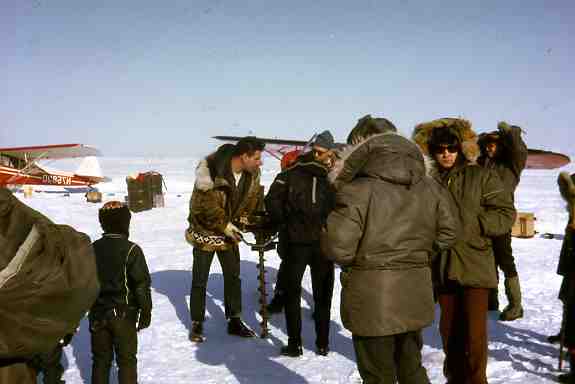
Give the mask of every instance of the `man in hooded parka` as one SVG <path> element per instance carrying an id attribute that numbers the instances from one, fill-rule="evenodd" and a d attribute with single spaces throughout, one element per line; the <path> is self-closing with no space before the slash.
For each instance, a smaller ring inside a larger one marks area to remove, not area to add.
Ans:
<path id="1" fill-rule="evenodd" d="M 456 204 L 461 229 L 455 244 L 448 252 L 444 252 L 435 267 L 438 276 L 436 290 L 441 310 L 440 329 L 445 356 L 444 373 L 449 383 L 487 384 L 486 376 L 488 344 L 487 329 L 488 290 L 497 286 L 495 267 L 491 238 L 508 233 L 513 223 L 515 212 L 512 200 L 495 171 L 486 169 L 474 164 L 479 152 L 475 135 L 468 120 L 453 118 L 444 118 L 416 125 L 412 138 L 431 156 L 429 173 L 450 192 Z"/>
<path id="2" fill-rule="evenodd" d="M 481 150 L 481 155 L 478 159 L 478 163 L 486 168 L 495 170 L 499 176 L 505 189 L 513 199 L 515 190 L 520 180 L 521 173 L 525 167 L 528 153 L 527 147 L 521 137 L 521 127 L 510 125 L 504 122 L 499 122 L 497 131 L 479 134 L 478 143 Z M 504 283 L 506 296 L 508 300 L 508 304 L 500 314 L 500 321 L 511 321 L 523 317 L 523 308 L 521 302 L 521 292 L 518 275 L 512 251 L 511 230 L 501 236 L 492 237 L 492 243 L 496 266 L 504 272 Z M 491 289 L 489 299 L 489 310 L 498 310 L 498 289 Z"/>
<path id="3" fill-rule="evenodd" d="M 335 209 L 328 218 L 326 227 L 321 236 L 321 245 L 325 255 L 341 266 L 341 316 L 344 326 L 352 332 L 358 368 L 364 383 L 429 383 L 426 371 L 421 363 L 422 329 L 433 322 L 434 314 L 431 262 L 434 254 L 448 248 L 456 239 L 457 222 L 452 213 L 450 196 L 437 182 L 425 174 L 424 158 L 415 144 L 398 134 L 394 125 L 386 119 L 368 116 L 360 120 L 347 139 L 349 146 L 330 174 L 330 178 L 337 189 Z"/>

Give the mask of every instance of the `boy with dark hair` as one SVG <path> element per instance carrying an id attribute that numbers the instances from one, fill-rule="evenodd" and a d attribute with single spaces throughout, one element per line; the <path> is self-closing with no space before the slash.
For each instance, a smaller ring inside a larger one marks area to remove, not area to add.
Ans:
<path id="1" fill-rule="evenodd" d="M 117 201 L 106 202 L 99 211 L 99 221 L 104 232 L 103 237 L 93 243 L 101 291 L 89 314 L 92 352 L 92 384 L 108 384 L 111 364 L 115 353 L 120 384 L 137 384 L 137 332 L 150 326 L 152 305 L 150 287 L 151 281 L 144 254 L 138 245 L 128 240 L 131 214 L 126 205 Z"/>

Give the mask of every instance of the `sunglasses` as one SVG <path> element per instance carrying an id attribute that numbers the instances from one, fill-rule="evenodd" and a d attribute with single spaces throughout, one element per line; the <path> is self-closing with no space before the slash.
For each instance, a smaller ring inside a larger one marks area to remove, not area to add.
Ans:
<path id="1" fill-rule="evenodd" d="M 459 151 L 461 147 L 457 144 L 451 144 L 447 145 L 440 145 L 434 146 L 431 151 L 435 154 L 442 154 L 446 151 L 450 153 L 455 153 Z"/>

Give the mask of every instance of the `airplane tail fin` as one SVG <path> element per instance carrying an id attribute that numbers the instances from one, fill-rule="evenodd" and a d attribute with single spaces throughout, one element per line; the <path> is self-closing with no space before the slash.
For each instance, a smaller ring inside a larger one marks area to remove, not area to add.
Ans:
<path id="1" fill-rule="evenodd" d="M 83 159 L 75 173 L 77 176 L 92 177 L 103 178 L 102 170 L 96 157 L 94 156 L 88 156 Z"/>

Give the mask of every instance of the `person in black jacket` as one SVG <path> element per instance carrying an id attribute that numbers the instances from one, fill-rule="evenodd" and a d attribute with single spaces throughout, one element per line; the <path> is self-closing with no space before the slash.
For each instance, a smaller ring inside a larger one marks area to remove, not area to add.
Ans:
<path id="1" fill-rule="evenodd" d="M 302 356 L 301 323 L 301 283 L 305 269 L 309 265 L 311 270 L 314 305 L 314 316 L 316 335 L 316 352 L 321 355 L 327 355 L 329 348 L 329 330 L 331 301 L 333 293 L 334 275 L 334 264 L 322 255 L 319 244 L 320 230 L 333 206 L 334 197 L 332 189 L 327 180 L 328 165 L 332 163 L 332 150 L 336 147 L 330 131 L 324 131 L 315 139 L 311 152 L 301 155 L 293 166 L 276 177 L 265 199 L 266 209 L 274 221 L 285 225 L 286 231 L 287 251 L 284 256 L 285 272 L 283 285 L 285 290 L 285 312 L 288 336 L 288 344 L 282 348 L 281 354 L 293 357 Z"/>
<path id="2" fill-rule="evenodd" d="M 147 328 L 151 321 L 152 302 L 150 289 L 151 279 L 142 249 L 136 244 L 128 240 L 131 214 L 127 207 L 122 202 L 112 201 L 105 204 L 99 211 L 99 219 L 104 232 L 103 237 L 93 243 L 101 291 L 89 314 L 92 352 L 92 384 L 108 384 L 111 364 L 115 353 L 120 384 L 137 384 L 137 331 Z"/>

